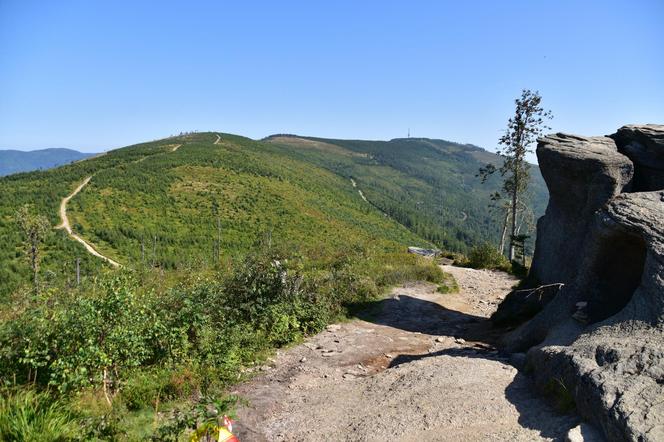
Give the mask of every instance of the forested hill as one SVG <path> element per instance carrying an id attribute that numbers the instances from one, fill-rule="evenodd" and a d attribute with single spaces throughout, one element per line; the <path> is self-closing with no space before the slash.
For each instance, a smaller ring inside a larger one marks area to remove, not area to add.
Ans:
<path id="1" fill-rule="evenodd" d="M 435 243 L 441 248 L 464 252 L 472 245 L 485 240 L 496 241 L 502 224 L 500 212 L 496 210 L 489 210 L 490 195 L 499 188 L 499 177 L 494 177 L 484 184 L 476 177 L 479 167 L 489 163 L 498 164 L 500 160 L 498 156 L 476 146 L 426 138 L 404 138 L 385 141 L 347 140 L 327 139 L 289 135 L 275 135 L 265 139 L 290 154 L 323 167 L 354 182 L 372 204 L 420 236 Z M 527 198 L 528 204 L 533 208 L 532 223 L 544 212 L 548 196 L 545 185 L 537 166 L 533 165 L 531 172 L 531 183 Z"/>
<path id="2" fill-rule="evenodd" d="M 86 158 L 95 154 L 79 152 L 74 150 L 58 148 L 51 148 L 31 151 L 7 150 L 0 150 L 0 176 L 21 172 L 48 169 Z"/>
<path id="3" fill-rule="evenodd" d="M 307 257 L 324 267 L 324 262 L 352 247 L 355 254 L 367 250 L 382 253 L 403 252 L 407 245 L 431 245 L 363 200 L 347 179 L 271 144 L 226 134 L 198 133 L 118 149 L 101 156 L 51 170 L 11 175 L 0 179 L 0 294 L 12 291 L 21 284 L 30 281 L 30 270 L 14 214 L 23 205 L 28 204 L 32 213 L 45 215 L 54 227 L 60 223 L 59 210 L 61 201 L 89 177 L 91 181 L 67 203 L 67 213 L 72 229 L 102 254 L 129 268 L 154 268 L 169 274 L 179 272 L 186 274 L 207 269 L 215 269 L 251 250 L 257 242 L 268 237 L 272 246 L 287 250 L 290 255 Z M 62 230 L 53 229 L 47 240 L 41 273 L 44 284 L 73 279 L 75 258 L 82 258 L 81 267 L 83 275 L 95 275 L 108 264 L 94 257 Z"/>
<path id="4" fill-rule="evenodd" d="M 22 237 L 14 218 L 17 208 L 27 204 L 32 212 L 46 216 L 54 228 L 62 222 L 59 215 L 60 202 L 89 177 L 89 182 L 66 204 L 71 229 L 103 255 L 127 267 L 159 269 L 167 274 L 215 268 L 252 250 L 257 241 L 269 237 L 269 243 L 310 260 L 321 268 L 353 247 L 353 253 L 401 253 L 408 245 L 435 246 L 460 252 L 485 239 L 496 239 L 500 224 L 487 207 L 489 194 L 497 185 L 481 185 L 475 175 L 480 165 L 498 158 L 478 148 L 436 140 L 404 139 L 386 142 L 329 140 L 281 136 L 259 141 L 227 134 L 197 133 L 117 149 L 100 156 L 50 170 L 16 174 L 0 178 L 0 295 L 30 281 L 30 267 L 23 251 Z M 80 258 L 83 275 L 95 275 L 108 264 L 88 252 L 61 229 L 53 229 L 47 238 L 41 275 L 45 284 L 73 280 L 75 259 Z M 533 181 L 539 211 L 546 201 L 539 180 Z"/>

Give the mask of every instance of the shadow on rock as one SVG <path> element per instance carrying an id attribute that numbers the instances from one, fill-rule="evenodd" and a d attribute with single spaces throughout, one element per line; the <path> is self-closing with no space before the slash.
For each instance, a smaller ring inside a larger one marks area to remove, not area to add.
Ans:
<path id="1" fill-rule="evenodd" d="M 391 360 L 388 369 L 411 363 L 423 359 L 447 356 L 451 357 L 474 358 L 489 360 L 502 364 L 503 368 L 521 365 L 512 362 L 514 358 L 508 353 L 498 351 L 494 345 L 500 338 L 503 332 L 492 327 L 489 319 L 449 309 L 434 302 L 405 295 L 400 295 L 392 298 L 353 306 L 354 316 L 371 323 L 392 327 L 406 331 L 451 338 L 445 341 L 454 347 L 421 354 L 399 354 Z M 578 424 L 579 418 L 573 414 L 565 414 L 556 410 L 542 397 L 537 395 L 532 380 L 519 371 L 505 390 L 505 397 L 515 407 L 519 414 L 519 422 L 522 426 L 539 432 L 542 437 L 557 440 L 563 440 L 567 430 Z"/>

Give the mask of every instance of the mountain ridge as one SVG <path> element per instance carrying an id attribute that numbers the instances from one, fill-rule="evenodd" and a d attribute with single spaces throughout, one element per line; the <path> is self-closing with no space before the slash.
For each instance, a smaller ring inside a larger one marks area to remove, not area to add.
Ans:
<path id="1" fill-rule="evenodd" d="M 24 151 L 15 149 L 0 149 L 0 176 L 4 176 L 12 174 L 37 170 L 49 169 L 94 156 L 97 153 L 87 153 L 65 148 L 47 148 L 28 151 Z"/>

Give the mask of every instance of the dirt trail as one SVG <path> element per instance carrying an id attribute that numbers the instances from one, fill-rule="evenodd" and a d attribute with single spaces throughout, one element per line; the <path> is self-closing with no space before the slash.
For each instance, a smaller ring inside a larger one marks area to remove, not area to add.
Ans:
<path id="1" fill-rule="evenodd" d="M 62 199 L 59 212 L 61 220 L 61 224 L 56 228 L 64 228 L 70 236 L 73 239 L 81 243 L 89 253 L 106 261 L 114 267 L 119 267 L 122 265 L 108 257 L 105 256 L 100 253 L 90 244 L 78 235 L 73 232 L 67 215 L 67 203 L 88 184 L 92 177 L 93 176 L 89 176 L 69 195 Z"/>
<path id="2" fill-rule="evenodd" d="M 365 196 L 361 190 L 359 189 L 358 188 L 358 192 L 361 198 L 366 202 L 368 202 L 367 198 Z M 357 185 L 355 181 L 351 178 L 350 180 L 354 188 L 357 188 Z"/>
<path id="3" fill-rule="evenodd" d="M 70 236 L 73 239 L 81 243 L 89 253 L 106 261 L 114 267 L 121 267 L 121 264 L 106 256 L 98 252 L 93 246 L 78 235 L 73 232 L 67 215 L 67 203 L 84 188 L 88 184 L 92 177 L 93 176 L 89 176 L 69 195 L 62 199 L 59 212 L 61 221 L 60 225 L 56 227 L 60 229 L 64 228 Z M 177 151 L 183 144 L 176 144 L 171 148 L 171 152 Z M 140 163 L 150 156 L 145 156 L 133 162 L 136 163 Z M 106 152 L 103 153 L 86 159 L 89 159 L 105 155 L 106 155 Z"/>
<path id="4" fill-rule="evenodd" d="M 217 140 L 215 140 L 213 144 L 215 144 L 215 145 L 220 143 L 221 142 L 221 138 L 220 135 L 216 134 L 215 135 L 217 136 Z"/>
<path id="5" fill-rule="evenodd" d="M 249 400 L 249 405 L 239 410 L 238 433 L 242 441 L 344 441 L 399 441 L 554 440 L 562 437 L 578 422 L 576 417 L 559 415 L 533 393 L 529 379 L 508 364 L 508 357 L 492 348 L 487 318 L 516 281 L 504 273 L 444 266 L 445 270 L 454 275 L 462 290 L 457 294 L 438 294 L 434 285 L 422 283 L 410 284 L 393 290 L 390 297 L 379 302 L 359 319 L 332 326 L 298 346 L 278 353 L 255 379 L 238 387 L 236 393 Z"/>

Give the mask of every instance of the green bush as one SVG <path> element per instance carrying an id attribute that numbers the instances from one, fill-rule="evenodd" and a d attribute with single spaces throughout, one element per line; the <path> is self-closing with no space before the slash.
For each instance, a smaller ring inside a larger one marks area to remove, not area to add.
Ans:
<path id="1" fill-rule="evenodd" d="M 496 247 L 489 243 L 484 243 L 473 248 L 470 252 L 468 258 L 468 266 L 477 269 L 499 269 L 509 271 L 510 267 L 510 264 L 507 258 L 502 255 L 496 248 Z"/>
<path id="2" fill-rule="evenodd" d="M 460 290 L 457 282 L 455 278 L 450 274 L 445 273 L 443 279 L 438 287 L 437 291 L 443 294 L 456 293 Z"/>
<path id="3" fill-rule="evenodd" d="M 431 261 L 409 255 L 377 253 L 370 248 L 352 247 L 328 258 L 323 264 L 298 257 L 285 259 L 286 254 L 268 247 L 263 247 L 231 266 L 228 272 L 213 278 L 197 277 L 163 292 L 151 289 L 152 282 L 139 284 L 136 275 L 127 271 L 111 273 L 79 289 L 53 288 L 24 298 L 0 316 L 0 382 L 29 386 L 44 390 L 53 388 L 60 397 L 68 397 L 85 437 L 108 438 L 131 433 L 127 426 L 127 412 L 139 416 L 142 409 L 151 414 L 158 404 L 185 402 L 201 395 L 218 394 L 242 377 L 242 368 L 258 363 L 273 348 L 290 344 L 321 330 L 330 322 L 347 313 L 347 306 L 374 300 L 389 286 L 411 280 L 426 280 L 439 283 L 445 280 L 440 268 Z M 146 421 L 137 418 L 135 425 L 144 427 Z"/>
<path id="4" fill-rule="evenodd" d="M 122 403 L 130 410 L 138 410 L 148 407 L 154 408 L 159 403 L 188 398 L 197 394 L 200 389 L 200 383 L 199 374 L 189 367 L 176 367 L 174 368 L 162 368 L 137 370 L 129 375 L 127 380 L 123 385 L 120 396 Z"/>

